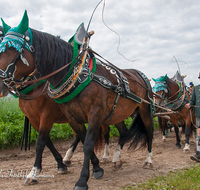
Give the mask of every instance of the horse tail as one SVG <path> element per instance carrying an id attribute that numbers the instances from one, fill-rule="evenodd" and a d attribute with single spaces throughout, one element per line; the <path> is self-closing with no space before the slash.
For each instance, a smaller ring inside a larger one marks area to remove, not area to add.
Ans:
<path id="1" fill-rule="evenodd" d="M 21 142 L 21 151 L 23 147 L 23 143 L 24 145 L 25 150 L 26 152 L 28 146 L 28 150 L 30 150 L 30 146 L 31 134 L 31 125 L 29 121 L 28 117 L 25 116 L 24 125 L 24 129 Z"/>
<path id="2" fill-rule="evenodd" d="M 95 143 L 94 147 L 94 151 L 97 152 L 102 150 L 103 144 L 103 138 L 102 133 L 103 135 L 102 130 L 102 126 L 99 130 Z"/>
<path id="3" fill-rule="evenodd" d="M 145 126 L 139 113 L 136 113 L 135 117 L 129 129 L 122 134 L 119 142 L 120 144 L 122 143 L 126 143 L 131 141 L 129 148 L 131 148 L 136 149 L 136 148 L 140 143 L 140 148 L 146 147 L 147 143 L 147 139 Z"/>

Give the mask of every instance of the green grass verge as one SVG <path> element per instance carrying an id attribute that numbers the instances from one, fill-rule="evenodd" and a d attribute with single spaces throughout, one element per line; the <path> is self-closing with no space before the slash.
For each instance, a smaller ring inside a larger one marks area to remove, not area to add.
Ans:
<path id="1" fill-rule="evenodd" d="M 193 164 L 190 168 L 179 170 L 175 172 L 171 172 L 166 176 L 159 176 L 152 179 L 144 183 L 138 184 L 132 187 L 124 188 L 121 189 L 126 190 L 199 190 L 200 188 L 200 178 L 199 180 L 200 172 L 200 165 L 196 164 Z"/>

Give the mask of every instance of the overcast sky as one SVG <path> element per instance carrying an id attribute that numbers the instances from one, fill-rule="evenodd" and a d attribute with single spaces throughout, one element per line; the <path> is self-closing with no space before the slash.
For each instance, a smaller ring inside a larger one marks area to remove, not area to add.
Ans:
<path id="1" fill-rule="evenodd" d="M 191 79 L 195 85 L 200 84 L 198 78 L 200 70 L 200 0 L 103 0 L 95 12 L 90 26 L 89 31 L 94 30 L 95 34 L 91 37 L 90 46 L 99 54 L 120 68 L 132 68 L 140 70 L 150 78 L 155 78 L 167 74 L 170 78 L 175 74 L 178 69 L 177 64 L 173 58 L 175 56 L 179 64 L 180 70 L 182 75 L 186 74 L 185 83 L 188 85 Z M 99 0 L 18 0 L 1 0 L 0 15 L 8 25 L 12 27 L 17 26 L 21 20 L 25 10 L 27 10 L 29 18 L 29 27 L 34 29 L 52 34 L 61 36 L 61 38 L 67 41 L 75 32 L 79 25 L 84 22 L 86 29 L 93 11 Z M 103 3 L 105 2 L 105 7 L 102 20 Z M 119 46 L 120 55 L 117 50 L 118 44 Z M 118 36 L 116 33 L 120 35 L 120 45 Z"/>

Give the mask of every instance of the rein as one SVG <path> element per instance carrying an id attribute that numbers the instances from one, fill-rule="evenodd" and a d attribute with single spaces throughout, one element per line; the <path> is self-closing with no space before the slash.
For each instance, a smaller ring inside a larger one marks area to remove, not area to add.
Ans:
<path id="1" fill-rule="evenodd" d="M 189 110 L 190 114 L 191 122 L 196 129 L 200 128 L 196 126 L 193 121 L 192 114 L 192 110 L 191 109 Z"/>
<path id="2" fill-rule="evenodd" d="M 27 85 L 35 83 L 48 78 L 56 74 L 64 69 L 70 65 L 72 61 L 71 62 L 57 70 L 45 76 L 38 79 L 33 80 L 31 81 L 19 82 L 15 82 L 15 85 Z M 81 54 L 79 54 L 74 60 L 77 58 L 79 58 L 77 57 Z"/>
<path id="3" fill-rule="evenodd" d="M 159 95 L 150 90 L 146 87 L 138 82 L 139 81 L 134 80 L 134 81 L 149 92 L 156 96 L 157 96 L 161 97 Z M 98 56 L 107 62 L 111 65 L 114 66 L 112 63 L 107 60 L 97 53 L 91 49 L 88 49 L 89 51 Z M 154 106 L 167 111 L 168 112 L 177 113 L 175 112 L 170 109 L 168 109 L 164 107 L 159 106 L 154 103 L 153 104 Z M 150 102 L 142 98 L 139 99 L 143 100 L 141 101 L 148 104 L 152 104 L 152 102 Z"/>
<path id="4" fill-rule="evenodd" d="M 139 83 L 138 81 L 134 80 L 133 81 L 137 83 L 142 87 L 153 94 L 154 95 L 159 97 L 161 96 L 157 94 L 150 90 L 145 86 L 144 85 Z M 107 62 L 111 65 L 114 66 L 113 64 L 104 58 L 93 50 L 89 48 L 88 50 L 94 54 L 98 56 Z M 161 97 L 161 99 L 162 99 L 162 98 Z M 163 98 L 163 100 L 164 100 L 164 99 Z"/>
<path id="5" fill-rule="evenodd" d="M 14 96 L 16 96 L 20 98 L 20 99 L 27 100 L 31 100 L 35 99 L 40 96 L 46 94 L 44 92 L 47 87 L 49 83 L 48 81 L 47 81 L 43 89 L 39 94 L 34 96 L 26 95 L 22 93 L 21 93 L 16 89 L 12 89 L 17 93 L 13 93 L 13 92 L 9 90 L 9 93 L 13 95 Z"/>
<path id="6" fill-rule="evenodd" d="M 175 96 L 176 94 L 181 93 L 179 92 L 183 89 L 181 87 L 179 90 L 175 92 L 172 96 L 171 96 L 166 100 L 169 100 Z M 165 96 L 163 99 L 162 95 L 160 95 L 156 93 L 153 92 L 153 94 L 159 98 L 159 99 L 164 100 L 165 100 Z M 174 100 L 168 102 L 167 104 L 170 104 L 178 100 L 179 98 L 180 97 L 177 98 Z M 178 84 L 177 83 L 177 85 L 178 85 Z M 184 87 L 183 86 L 183 88 L 184 88 Z"/>
<path id="7" fill-rule="evenodd" d="M 87 49 L 86 48 L 82 48 L 82 51 L 70 62 L 57 70 L 47 75 L 35 80 L 23 82 L 16 82 L 15 85 L 26 85 L 35 83 L 48 78 L 58 73 L 69 66 L 70 66 L 70 65 L 74 60 L 81 61 L 81 57 L 82 58 L 84 54 Z M 88 38 L 92 35 L 93 35 L 93 31 L 87 35 L 87 39 Z M 72 67 L 70 71 L 67 72 L 69 72 L 74 68 Z M 83 42 L 86 43 L 88 42 Z"/>
<path id="8" fill-rule="evenodd" d="M 178 91 L 168 98 L 169 99 L 171 99 L 173 97 L 183 89 L 181 87 Z M 178 96 L 177 100 L 179 98 Z M 177 81 L 177 83 L 178 83 L 178 82 Z M 178 85 L 179 87 L 179 84 Z M 184 88 L 184 87 L 183 86 L 183 88 Z M 173 101 L 172 100 L 172 102 L 173 102 Z"/>

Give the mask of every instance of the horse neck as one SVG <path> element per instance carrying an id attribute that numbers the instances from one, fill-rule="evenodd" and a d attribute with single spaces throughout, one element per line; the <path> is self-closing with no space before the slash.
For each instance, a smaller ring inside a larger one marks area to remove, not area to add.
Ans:
<path id="1" fill-rule="evenodd" d="M 169 92 L 169 94 L 170 94 L 168 99 L 173 100 L 174 100 L 178 97 L 179 91 L 179 85 L 174 81 L 168 78 L 166 81 Z"/>
<path id="2" fill-rule="evenodd" d="M 41 32 L 34 30 L 31 32 L 33 33 L 34 45 L 35 47 L 34 58 L 37 70 L 41 73 L 42 76 L 45 76 L 59 69 L 71 61 L 73 57 L 73 49 L 71 44 L 50 34 Z M 59 84 L 65 76 L 69 68 L 69 66 L 58 73 L 48 78 L 48 81 L 54 86 L 59 85 Z"/>

